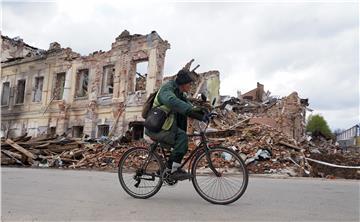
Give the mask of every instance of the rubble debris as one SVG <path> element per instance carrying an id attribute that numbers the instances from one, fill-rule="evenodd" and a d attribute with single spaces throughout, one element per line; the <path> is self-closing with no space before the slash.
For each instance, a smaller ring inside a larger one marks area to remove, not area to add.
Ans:
<path id="1" fill-rule="evenodd" d="M 23 39 L 19 38 L 20 37 L 11 38 L 10 37 L 1 35 L 1 42 L 2 40 L 1 49 L 2 53 L 1 54 L 1 62 L 9 62 L 23 59 L 24 58 L 43 54 L 44 50 L 39 49 L 35 47 L 29 45 L 24 42 Z"/>
<path id="2" fill-rule="evenodd" d="M 232 97 L 223 97 L 222 105 L 219 108 L 224 111 L 231 111 L 253 118 L 249 121 L 252 123 L 259 123 L 269 125 L 280 130 L 286 134 L 287 134 L 296 140 L 302 139 L 305 134 L 305 125 L 306 119 L 305 119 L 307 107 L 309 104 L 307 99 L 301 99 L 296 92 L 294 92 L 287 96 L 281 99 L 271 95 L 269 91 L 265 93 L 263 84 L 257 83 L 257 88 L 243 95 L 239 92 L 238 98 Z"/>
<path id="3" fill-rule="evenodd" d="M 312 172 L 313 176 L 326 178 L 328 177 L 335 178 L 356 179 L 360 179 L 360 169 L 348 169 L 352 167 L 345 168 L 345 166 L 355 166 L 360 167 L 360 156 L 359 152 L 354 152 L 350 153 L 344 152 L 346 153 L 322 153 L 320 154 L 316 153 L 312 153 L 309 157 L 316 160 L 325 161 L 323 162 L 344 166 L 341 168 L 332 166 L 328 166 L 330 165 L 311 161 L 310 163 L 312 167 L 313 171 Z"/>
<path id="4" fill-rule="evenodd" d="M 283 141 L 279 141 L 279 144 L 284 145 L 293 149 L 298 150 L 296 151 L 301 151 L 304 149 L 299 148 L 299 147 L 292 144 L 287 143 Z"/>
<path id="5" fill-rule="evenodd" d="M 335 177 L 353 178 L 359 179 L 359 171 L 355 169 L 350 170 L 346 169 L 339 169 L 335 170 L 326 166 L 320 166 L 316 163 L 309 163 L 304 159 L 311 158 L 341 165 L 360 166 L 360 155 L 350 158 L 351 155 L 346 155 L 338 153 L 334 153 L 335 146 L 320 145 L 322 144 L 317 142 L 324 139 L 317 139 L 297 141 L 286 134 L 277 129 L 267 125 L 257 123 L 249 124 L 249 121 L 243 121 L 244 116 L 236 117 L 241 124 L 236 124 L 232 121 L 227 121 L 227 115 L 239 116 L 234 113 L 220 116 L 211 122 L 211 126 L 214 130 L 208 134 L 209 140 L 211 145 L 220 145 L 228 147 L 239 153 L 247 165 L 248 170 L 252 173 L 269 174 L 279 174 L 293 176 L 302 176 Z M 56 167 L 78 169 L 87 169 L 116 170 L 117 162 L 121 156 L 128 148 L 136 146 L 146 147 L 150 144 L 143 140 L 135 141 L 131 140 L 131 134 L 129 131 L 128 134 L 116 140 L 110 140 L 109 138 L 99 139 L 97 141 L 62 137 L 54 138 L 49 136 L 29 139 L 26 135 L 16 138 L 16 143 L 10 140 L 6 140 L 2 141 L 2 152 L 6 155 L 2 155 L 1 160 L 1 165 L 9 165 L 18 164 L 26 166 L 51 167 Z M 27 162 L 28 156 L 13 147 L 19 145 L 34 155 L 34 162 Z M 196 147 L 196 140 L 190 140 L 189 149 L 191 150 Z M 190 123 L 190 130 L 196 131 L 194 121 Z M 229 128 L 233 125 L 237 125 L 230 130 L 222 130 L 222 128 Z M 322 154 L 311 152 L 312 150 L 316 150 Z"/>
<path id="6" fill-rule="evenodd" d="M 293 135 L 287 133 L 280 127 L 276 124 L 269 124 L 268 119 L 264 114 L 268 108 L 263 104 L 259 104 L 258 109 L 252 112 L 243 112 L 243 109 L 230 109 L 227 105 L 239 105 L 240 100 L 232 98 L 226 105 L 222 104 L 215 109 L 219 117 L 213 120 L 210 127 L 217 129 L 218 131 L 208 133 L 208 137 L 213 144 L 221 145 L 227 147 L 231 147 L 237 151 L 244 160 L 248 168 L 251 173 L 273 173 L 286 174 L 292 176 L 334 176 L 329 171 L 318 173 L 311 168 L 316 164 L 306 160 L 313 155 L 319 153 L 327 153 L 330 155 L 334 153 L 340 153 L 339 146 L 332 141 L 320 136 L 312 138 L 305 134 L 299 139 L 294 138 Z M 360 166 L 359 162 L 352 162 L 347 160 L 341 165 Z M 197 131 L 195 121 L 190 122 L 190 132 Z M 286 116 L 290 115 L 285 109 L 280 115 Z M 300 102 L 295 104 L 300 107 L 300 113 L 303 108 Z M 347 177 L 359 178 L 354 173 Z M 280 104 L 285 102 L 282 99 L 275 102 Z M 289 98 L 293 98 L 297 94 L 293 93 Z M 195 140 L 194 143 L 191 147 L 195 147 Z M 289 100 L 286 96 L 284 100 Z M 343 157 L 347 154 L 341 154 Z"/>
<path id="7" fill-rule="evenodd" d="M 133 146 L 145 146 L 147 145 L 145 141 L 140 141 L 132 142 L 130 146 L 128 143 L 120 143 L 120 139 L 116 141 L 107 140 L 107 142 L 99 142 L 91 143 L 82 139 L 78 139 L 62 137 L 55 138 L 48 137 L 48 139 L 40 138 L 33 138 L 27 142 L 19 138 L 16 143 L 12 139 L 1 140 L 1 152 L 5 155 L 1 155 L 1 165 L 16 165 L 38 167 L 48 167 L 80 169 L 86 169 L 90 168 L 115 170 L 117 166 L 117 162 L 126 149 Z M 24 136 L 22 138 L 27 139 Z"/>
<path id="8" fill-rule="evenodd" d="M 8 140 L 4 141 L 15 149 L 23 154 L 28 157 L 32 159 L 36 159 L 37 158 L 36 155 L 35 155 L 32 153 L 28 151 L 19 145 L 15 143 L 15 142 L 10 139 L 6 139 Z"/>

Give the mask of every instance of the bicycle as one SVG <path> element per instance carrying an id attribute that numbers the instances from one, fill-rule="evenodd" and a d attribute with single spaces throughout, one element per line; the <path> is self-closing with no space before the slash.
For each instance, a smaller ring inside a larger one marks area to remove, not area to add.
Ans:
<path id="1" fill-rule="evenodd" d="M 181 168 L 188 164 L 188 171 L 193 175 L 192 182 L 195 189 L 200 196 L 207 201 L 214 204 L 229 204 L 234 202 L 240 198 L 244 193 L 247 187 L 248 181 L 248 172 L 244 162 L 238 153 L 231 149 L 219 146 L 211 146 L 207 140 L 206 133 L 209 123 L 208 121 L 201 129 L 199 133 L 190 134 L 189 137 L 201 137 L 200 142 L 196 147 L 182 163 Z M 171 179 L 169 170 L 165 170 L 166 163 L 169 157 L 168 145 L 154 141 L 149 148 L 139 147 L 135 147 L 131 148 L 124 153 L 119 162 L 118 169 L 119 180 L 122 187 L 131 197 L 144 199 L 149 198 L 157 193 L 164 183 L 169 186 L 175 185 L 178 181 Z M 211 118 L 217 115 L 214 113 L 209 113 Z"/>

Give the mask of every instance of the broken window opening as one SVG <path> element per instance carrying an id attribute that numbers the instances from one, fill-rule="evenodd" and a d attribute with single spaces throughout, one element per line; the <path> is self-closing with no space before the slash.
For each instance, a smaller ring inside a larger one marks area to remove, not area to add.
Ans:
<path id="1" fill-rule="evenodd" d="M 35 84 L 33 96 L 33 102 L 41 102 L 42 98 L 43 83 L 44 77 L 36 77 L 35 80 Z"/>
<path id="2" fill-rule="evenodd" d="M 144 136 L 144 122 L 142 121 L 134 121 L 129 123 L 129 128 L 132 128 L 131 133 L 132 131 L 132 139 L 135 140 L 139 140 L 143 138 Z"/>
<path id="3" fill-rule="evenodd" d="M 48 130 L 48 134 L 51 136 L 55 136 L 56 134 L 56 127 L 49 127 Z"/>
<path id="4" fill-rule="evenodd" d="M 106 138 L 109 134 L 109 125 L 98 125 L 98 137 L 106 136 Z"/>
<path id="5" fill-rule="evenodd" d="M 89 70 L 87 69 L 81 69 L 83 70 L 79 70 L 76 77 L 76 97 L 87 97 L 88 95 L 88 88 L 89 74 Z"/>
<path id="6" fill-rule="evenodd" d="M 64 89 L 65 83 L 65 78 L 66 74 L 65 72 L 63 73 L 59 73 L 56 75 L 55 88 L 54 86 L 53 96 L 54 100 L 61 100 L 63 96 Z"/>
<path id="7" fill-rule="evenodd" d="M 2 88 L 2 94 L 1 101 L 1 105 L 8 105 L 9 101 L 10 93 L 10 82 L 4 82 Z"/>
<path id="8" fill-rule="evenodd" d="M 77 138 L 81 138 L 83 135 L 83 131 L 84 127 L 82 126 L 73 126 L 72 129 L 72 137 Z"/>
<path id="9" fill-rule="evenodd" d="M 146 84 L 148 69 L 148 61 L 143 61 L 145 62 L 140 62 L 136 63 L 136 75 L 134 82 L 135 80 L 135 91 L 146 90 Z"/>
<path id="10" fill-rule="evenodd" d="M 102 79 L 101 94 L 105 95 L 106 94 L 113 94 L 114 76 L 115 70 L 114 65 L 103 66 L 103 75 Z"/>
<path id="11" fill-rule="evenodd" d="M 25 89 L 26 80 L 25 79 L 19 80 L 18 79 L 17 86 L 16 103 L 16 104 L 20 104 L 24 103 Z"/>

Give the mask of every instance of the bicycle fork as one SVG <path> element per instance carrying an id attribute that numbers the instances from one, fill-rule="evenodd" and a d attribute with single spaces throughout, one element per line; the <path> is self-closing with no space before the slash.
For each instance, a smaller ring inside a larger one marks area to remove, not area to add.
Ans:
<path id="1" fill-rule="evenodd" d="M 206 146 L 205 153 L 208 163 L 209 163 L 209 167 L 217 177 L 221 177 L 221 173 L 218 172 L 213 165 L 210 154 L 208 146 Z"/>

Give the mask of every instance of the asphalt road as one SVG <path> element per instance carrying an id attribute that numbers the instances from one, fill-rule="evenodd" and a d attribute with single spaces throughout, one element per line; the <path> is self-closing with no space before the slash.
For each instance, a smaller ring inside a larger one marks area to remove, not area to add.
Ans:
<path id="1" fill-rule="evenodd" d="M 172 188 L 164 187 L 154 197 L 145 200 L 135 199 L 127 195 L 121 188 L 116 173 L 89 171 L 77 171 L 49 169 L 1 168 L 1 186 L 2 190 L 1 217 L 2 221 L 143 221 L 147 220 L 158 221 L 360 221 L 359 210 L 359 181 L 349 180 L 328 180 L 304 178 L 290 179 L 276 179 L 251 177 L 248 188 L 243 197 L 233 204 L 225 206 L 214 205 L 207 202 L 198 195 L 190 182 L 184 181 Z"/>

